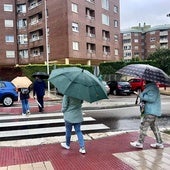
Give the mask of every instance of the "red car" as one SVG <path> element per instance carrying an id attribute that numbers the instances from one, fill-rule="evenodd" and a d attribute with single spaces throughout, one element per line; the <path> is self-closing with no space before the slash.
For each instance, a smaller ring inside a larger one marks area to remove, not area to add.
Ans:
<path id="1" fill-rule="evenodd" d="M 144 80 L 140 78 L 133 78 L 128 81 L 129 82 L 131 86 L 131 90 L 134 91 L 143 91 L 143 90 L 145 86 L 145 80 Z"/>
<path id="2" fill-rule="evenodd" d="M 133 78 L 128 81 L 130 83 L 132 91 L 143 91 L 145 86 L 145 80 L 144 80 L 140 78 Z M 155 83 L 157 84 L 157 87 L 161 88 L 159 87 L 164 87 L 164 89 L 166 89 L 166 85 L 159 83 Z"/>

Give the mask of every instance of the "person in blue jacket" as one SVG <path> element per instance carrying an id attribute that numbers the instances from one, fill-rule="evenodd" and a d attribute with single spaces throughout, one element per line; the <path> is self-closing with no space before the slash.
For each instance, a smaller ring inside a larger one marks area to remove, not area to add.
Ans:
<path id="1" fill-rule="evenodd" d="M 37 77 L 36 75 L 35 80 L 33 84 L 33 95 L 34 99 L 37 99 L 38 103 L 39 112 L 43 112 L 44 108 L 44 98 L 46 85 L 43 79 L 41 79 L 38 75 Z"/>
<path id="2" fill-rule="evenodd" d="M 84 140 L 83 135 L 81 129 L 81 124 L 83 121 L 82 109 L 81 109 L 83 101 L 79 99 L 67 96 L 68 95 L 64 95 L 62 105 L 62 112 L 64 113 L 64 117 L 66 130 L 66 141 L 65 143 L 61 143 L 61 146 L 66 149 L 70 149 L 70 144 L 72 128 L 73 126 L 77 135 L 80 147 L 79 152 L 83 154 L 85 154 L 86 153 Z"/>
<path id="3" fill-rule="evenodd" d="M 144 104 L 144 110 L 141 116 L 140 134 L 139 135 L 138 140 L 134 142 L 130 142 L 130 145 L 137 148 L 143 148 L 144 139 L 146 135 L 148 128 L 150 127 L 154 134 L 156 139 L 156 143 L 149 145 L 153 148 L 155 148 L 159 149 L 159 148 L 163 149 L 164 147 L 160 132 L 157 124 L 157 120 L 161 115 L 161 102 L 159 89 L 156 84 L 156 83 L 150 81 L 146 81 L 146 85 L 144 90 L 143 92 L 139 94 L 140 99 Z"/>
<path id="4" fill-rule="evenodd" d="M 22 107 L 22 115 L 25 116 L 28 114 L 30 114 L 30 109 L 29 102 L 28 101 L 30 97 L 29 92 L 30 94 L 30 88 L 19 88 L 18 91 L 18 101 L 21 101 Z"/>

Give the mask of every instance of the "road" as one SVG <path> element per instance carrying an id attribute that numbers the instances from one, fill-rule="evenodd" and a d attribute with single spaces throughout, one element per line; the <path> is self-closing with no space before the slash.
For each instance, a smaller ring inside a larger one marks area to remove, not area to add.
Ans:
<path id="1" fill-rule="evenodd" d="M 91 110 L 85 111 L 86 115 L 90 116 L 96 119 L 98 123 L 102 123 L 110 127 L 111 131 L 130 130 L 135 130 L 139 129 L 140 119 L 140 117 L 139 106 L 135 106 L 133 107 L 128 107 L 118 108 L 99 110 Z M 159 120 L 159 126 L 163 128 L 170 127 L 170 96 L 166 96 L 162 95 L 161 97 L 162 105 L 162 116 Z M 135 101 L 135 96 L 111 96 L 110 99 L 114 101 L 131 101 L 129 100 Z"/>

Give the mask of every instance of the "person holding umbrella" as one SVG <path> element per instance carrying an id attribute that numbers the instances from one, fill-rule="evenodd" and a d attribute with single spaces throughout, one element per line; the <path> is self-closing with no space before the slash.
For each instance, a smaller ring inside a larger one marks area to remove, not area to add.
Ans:
<path id="1" fill-rule="evenodd" d="M 30 108 L 28 100 L 30 98 L 29 94 L 30 92 L 30 88 L 18 88 L 18 101 L 22 100 L 21 101 L 22 107 L 22 116 L 27 116 L 25 115 L 30 114 Z"/>
<path id="2" fill-rule="evenodd" d="M 37 100 L 39 111 L 39 112 L 43 112 L 44 106 L 44 98 L 46 85 L 43 79 L 41 79 L 38 75 L 37 77 L 36 75 L 35 80 L 33 84 L 33 97 L 36 101 Z"/>
<path id="3" fill-rule="evenodd" d="M 83 135 L 81 129 L 81 124 L 83 120 L 82 109 L 81 109 L 83 101 L 84 100 L 82 100 L 64 95 L 62 105 L 62 112 L 64 113 L 64 117 L 66 130 L 66 141 L 65 143 L 61 143 L 61 146 L 66 149 L 70 149 L 70 143 L 71 137 L 72 127 L 74 127 L 76 134 L 77 135 L 80 147 L 79 152 L 83 154 L 85 154 L 86 153 L 84 140 Z"/>
<path id="4" fill-rule="evenodd" d="M 146 79 L 146 85 L 144 91 L 141 93 L 140 94 L 136 93 L 144 104 L 144 109 L 142 113 L 141 118 L 140 133 L 137 141 L 131 142 L 130 143 L 131 146 L 142 149 L 143 147 L 144 139 L 146 135 L 148 128 L 150 127 L 154 134 L 156 139 L 156 143 L 149 145 L 153 148 L 159 149 L 163 149 L 164 147 L 160 132 L 157 123 L 157 119 L 160 115 L 161 117 L 161 104 L 159 88 L 157 86 L 155 82 L 147 81 Z"/>

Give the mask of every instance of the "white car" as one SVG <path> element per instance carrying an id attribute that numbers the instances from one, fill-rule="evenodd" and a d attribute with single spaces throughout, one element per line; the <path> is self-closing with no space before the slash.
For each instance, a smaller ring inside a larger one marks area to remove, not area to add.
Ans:
<path id="1" fill-rule="evenodd" d="M 102 81 L 103 84 L 106 90 L 107 94 L 108 96 L 110 92 L 110 87 L 108 85 L 105 81 Z"/>

